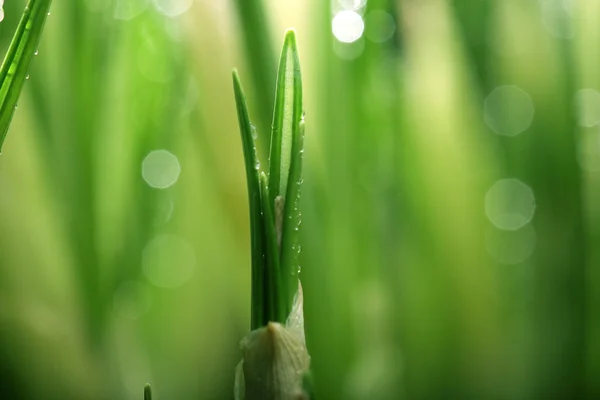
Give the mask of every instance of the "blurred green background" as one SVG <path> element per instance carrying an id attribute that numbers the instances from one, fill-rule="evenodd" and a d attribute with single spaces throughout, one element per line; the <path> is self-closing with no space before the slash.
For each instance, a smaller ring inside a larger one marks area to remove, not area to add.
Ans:
<path id="1" fill-rule="evenodd" d="M 278 54 L 285 28 L 296 27 L 303 71 L 307 128 L 303 193 L 302 264 L 307 339 L 319 399 L 600 399 L 600 124 L 600 4 L 595 0 L 75 0 L 55 2 L 0 159 L 0 399 L 141 399 L 144 382 L 152 383 L 157 399 L 233 399 L 234 368 L 241 356 L 237 344 L 249 329 L 250 293 L 249 221 L 244 166 L 230 77 L 232 67 L 239 68 L 265 160 Z M 26 2 L 6 2 L 0 37 L 4 52 Z"/>

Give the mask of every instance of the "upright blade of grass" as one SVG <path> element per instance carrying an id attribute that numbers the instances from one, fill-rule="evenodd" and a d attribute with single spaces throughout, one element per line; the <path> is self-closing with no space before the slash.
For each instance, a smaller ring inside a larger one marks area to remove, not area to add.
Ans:
<path id="1" fill-rule="evenodd" d="M 265 271 L 263 241 L 263 226 L 261 212 L 261 199 L 259 179 L 259 167 L 253 135 L 244 93 L 240 81 L 238 73 L 234 69 L 233 74 L 233 81 L 238 117 L 244 155 L 249 199 L 251 234 L 251 288 L 251 330 L 257 329 L 264 325 L 265 314 L 263 293 L 265 289 L 264 282 Z"/>
<path id="2" fill-rule="evenodd" d="M 259 127 L 261 131 L 268 132 L 270 123 L 275 89 L 272 77 L 275 75 L 275 65 L 276 57 L 272 44 L 272 37 L 269 23 L 262 0 L 236 0 L 235 2 L 239 18 L 245 53 L 252 73 L 253 84 L 257 98 L 257 110 L 259 114 Z M 266 138 L 262 141 L 261 150 L 268 151 L 267 146 L 270 141 Z"/>
<path id="3" fill-rule="evenodd" d="M 282 273 L 280 263 L 280 254 L 278 244 L 278 237 L 275 222 L 275 215 L 273 207 L 269 201 L 268 182 L 266 175 L 261 171 L 260 177 L 263 218 L 264 236 L 264 247 L 266 263 L 266 276 L 264 280 L 268 286 L 265 292 L 269 313 L 264 325 L 271 321 L 285 323 L 289 311 L 286 306 L 285 300 L 286 296 L 285 287 L 282 278 Z"/>
<path id="4" fill-rule="evenodd" d="M 0 69 L 0 152 L 8 130 L 20 94 L 24 83 L 27 78 L 27 71 L 37 49 L 43 28 L 52 0 L 29 0 Z"/>
<path id="5" fill-rule="evenodd" d="M 297 240 L 297 229 L 299 221 L 299 212 L 297 200 L 301 170 L 301 159 L 302 137 L 300 126 L 303 112 L 302 105 L 302 84 L 300 66 L 294 30 L 287 30 L 285 37 L 280 60 L 277 81 L 271 140 L 269 174 L 269 188 L 270 204 L 276 207 L 276 230 L 280 240 L 281 272 L 283 292 L 281 297 L 286 314 L 290 312 L 297 285 L 296 281 L 298 266 L 295 255 L 299 247 Z M 296 165 L 292 166 L 295 159 Z M 278 214 L 277 209 L 282 209 Z M 292 187 L 290 191 L 290 182 Z"/>
<path id="6" fill-rule="evenodd" d="M 285 198 L 287 191 L 288 180 L 292 155 L 292 148 L 293 138 L 298 135 L 300 121 L 302 114 L 302 87 L 300 67 L 294 30 L 287 30 L 279 63 L 271 138 L 269 176 L 269 188 L 271 204 L 274 204 L 275 198 L 279 196 Z"/>
<path id="7" fill-rule="evenodd" d="M 293 139 L 291 159 L 287 189 L 285 207 L 284 205 L 281 247 L 281 261 L 283 282 L 281 283 L 285 286 L 286 296 L 286 310 L 289 312 L 292 306 L 295 293 L 298 286 L 297 280 L 300 266 L 299 262 L 300 246 L 300 237 L 299 230 L 301 222 L 300 197 L 300 192 L 302 181 L 302 164 L 305 123 L 302 119 L 299 124 L 298 134 L 295 135 Z"/>
<path id="8" fill-rule="evenodd" d="M 152 392 L 150 384 L 146 384 L 144 388 L 144 400 L 152 400 Z"/>

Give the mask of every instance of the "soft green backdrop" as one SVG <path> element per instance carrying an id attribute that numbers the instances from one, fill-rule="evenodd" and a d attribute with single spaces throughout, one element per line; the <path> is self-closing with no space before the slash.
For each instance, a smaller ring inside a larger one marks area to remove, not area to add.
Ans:
<path id="1" fill-rule="evenodd" d="M 231 83 L 231 69 L 238 66 L 265 158 L 278 52 L 286 27 L 296 27 L 303 72 L 307 129 L 303 197 L 302 273 L 307 337 L 319 399 L 594 399 L 600 397 L 600 35 L 600 3 L 594 0 L 384 0 L 215 0 L 56 0 L 0 158 L 0 399 L 141 399 L 144 382 L 152 383 L 158 400 L 232 399 L 234 367 L 239 360 L 238 342 L 249 330 L 250 267 L 248 209 L 242 153 Z M 349 45 L 332 35 L 332 19 L 346 7 L 367 22 L 361 38 Z M 25 0 L 6 2 L 0 37 L 4 52 L 25 4 Z"/>

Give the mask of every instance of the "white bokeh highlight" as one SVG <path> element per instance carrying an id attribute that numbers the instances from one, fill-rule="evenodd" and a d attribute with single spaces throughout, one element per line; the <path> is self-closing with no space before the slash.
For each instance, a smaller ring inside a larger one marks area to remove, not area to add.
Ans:
<path id="1" fill-rule="evenodd" d="M 189 243 L 180 237 L 172 234 L 164 234 L 156 237 L 149 242 L 143 250 L 142 259 L 142 271 L 149 282 L 158 287 L 167 288 L 175 288 L 182 285 L 190 279 L 195 268 L 196 262 L 195 252 Z"/>
<path id="2" fill-rule="evenodd" d="M 511 136 L 515 136 L 523 132 L 529 128 L 533 120 L 534 114 L 534 105 L 532 100 L 528 93 L 516 86 L 512 85 L 506 85 L 495 88 L 486 98 L 484 104 L 484 115 L 486 124 L 496 133 L 500 135 Z"/>
<path id="3" fill-rule="evenodd" d="M 154 188 L 161 189 L 165 189 L 175 184 L 180 176 L 181 168 L 177 157 L 168 151 L 162 149 L 150 152 L 142 162 L 142 176 L 148 185 Z"/>
<path id="4" fill-rule="evenodd" d="M 571 39 L 575 37 L 574 21 L 572 17 L 573 9 L 572 5 L 568 4 L 562 0 L 540 0 L 541 13 L 543 25 L 546 31 L 553 37 L 559 39 Z"/>
<path id="5" fill-rule="evenodd" d="M 600 123 L 600 93 L 594 89 L 586 88 L 578 91 L 575 96 L 576 113 L 579 125 L 586 127 L 592 127 Z"/>
<path id="6" fill-rule="evenodd" d="M 193 4 L 193 0 L 153 0 L 156 9 L 162 14 L 168 17 L 174 18 L 179 16 L 183 14 L 189 10 Z"/>
<path id="7" fill-rule="evenodd" d="M 365 28 L 363 19 L 361 15 L 354 11 L 348 10 L 343 10 L 334 15 L 332 22 L 332 33 L 340 42 L 351 43 L 356 41 L 362 37 Z"/>
<path id="8" fill-rule="evenodd" d="M 533 191 L 529 186 L 517 179 L 501 179 L 490 188 L 485 197 L 485 211 L 487 216 L 491 223 L 499 229 L 510 230 L 516 230 L 522 227 L 532 220 L 535 212 L 535 199 Z"/>
<path id="9" fill-rule="evenodd" d="M 338 3 L 341 8 L 347 10 L 357 10 L 362 8 L 366 5 L 367 1 L 368 0 L 338 0 Z"/>

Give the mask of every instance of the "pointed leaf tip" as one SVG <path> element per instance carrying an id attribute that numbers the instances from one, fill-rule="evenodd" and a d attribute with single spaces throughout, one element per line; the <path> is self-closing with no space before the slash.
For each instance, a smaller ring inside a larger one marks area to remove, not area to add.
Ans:
<path id="1" fill-rule="evenodd" d="M 290 41 L 295 42 L 296 40 L 296 32 L 294 28 L 291 28 L 286 30 L 285 37 L 284 41 L 286 42 Z"/>

